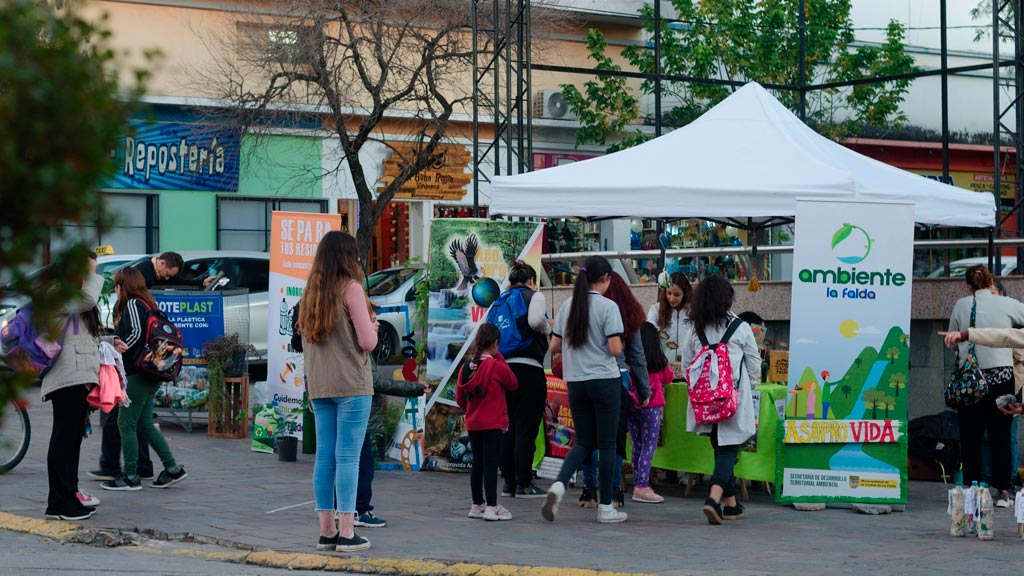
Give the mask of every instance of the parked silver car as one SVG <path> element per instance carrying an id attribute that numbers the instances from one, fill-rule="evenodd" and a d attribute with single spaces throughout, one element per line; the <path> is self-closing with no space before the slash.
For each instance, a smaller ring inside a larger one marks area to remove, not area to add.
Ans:
<path id="1" fill-rule="evenodd" d="M 250 362 L 265 362 L 268 348 L 268 326 L 269 254 L 264 252 L 246 251 L 188 251 L 180 253 L 185 264 L 179 274 L 186 279 L 203 279 L 221 274 L 223 278 L 208 289 L 220 289 L 243 288 L 248 290 L 249 322 L 248 342 L 254 347 L 255 351 L 250 357 Z M 116 297 L 112 295 L 109 300 L 109 309 L 101 305 L 100 315 L 108 324 Z M 225 306 L 225 319 L 230 318 L 232 314 L 232 304 Z M 129 264 L 133 265 L 151 256 L 145 256 Z M 158 284 L 154 289 L 163 288 Z"/>
<path id="2" fill-rule="evenodd" d="M 377 347 L 374 351 L 375 357 L 379 363 L 383 363 L 400 351 L 405 344 L 402 339 L 415 329 L 414 320 L 416 287 L 424 278 L 424 270 L 419 267 L 385 269 L 367 276 L 368 295 L 373 303 L 379 307 L 378 318 L 380 325 Z M 423 338 L 424 334 L 415 334 L 417 340 Z"/>

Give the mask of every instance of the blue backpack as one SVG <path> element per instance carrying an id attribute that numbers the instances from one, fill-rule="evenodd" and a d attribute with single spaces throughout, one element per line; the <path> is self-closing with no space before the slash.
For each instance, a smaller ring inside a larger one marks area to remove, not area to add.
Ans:
<path id="1" fill-rule="evenodd" d="M 528 325 L 528 304 L 523 295 L 523 289 L 513 288 L 501 294 L 488 311 L 486 321 L 499 327 L 500 335 L 499 351 L 505 358 L 519 355 L 533 344 L 533 338 L 529 330 L 524 330 Z"/>

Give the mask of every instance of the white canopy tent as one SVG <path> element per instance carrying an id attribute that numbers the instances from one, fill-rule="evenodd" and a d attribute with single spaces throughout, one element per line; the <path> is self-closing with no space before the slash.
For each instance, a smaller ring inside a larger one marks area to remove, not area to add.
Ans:
<path id="1" fill-rule="evenodd" d="M 993 195 L 956 188 L 885 164 L 857 153 L 815 133 L 761 86 L 753 82 L 740 89 L 691 124 L 639 146 L 594 159 L 513 176 L 493 178 L 490 214 L 512 216 L 603 218 L 694 218 L 767 224 L 779 218 L 794 218 L 797 198 L 821 198 L 906 201 L 915 204 L 915 222 L 928 225 L 987 227 L 994 225 L 995 207 Z"/>

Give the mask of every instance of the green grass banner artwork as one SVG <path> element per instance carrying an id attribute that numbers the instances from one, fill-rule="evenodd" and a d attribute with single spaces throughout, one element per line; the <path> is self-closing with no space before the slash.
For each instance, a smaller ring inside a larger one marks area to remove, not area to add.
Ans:
<path id="1" fill-rule="evenodd" d="M 777 500 L 781 502 L 907 503 L 907 396 L 910 343 L 909 337 L 913 238 L 913 206 L 909 204 L 808 200 L 798 202 L 791 319 L 791 346 L 785 420 L 778 424 Z"/>

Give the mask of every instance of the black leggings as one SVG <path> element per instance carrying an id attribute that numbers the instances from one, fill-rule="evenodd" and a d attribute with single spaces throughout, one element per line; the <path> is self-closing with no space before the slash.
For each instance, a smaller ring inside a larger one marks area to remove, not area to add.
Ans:
<path id="1" fill-rule="evenodd" d="M 735 497 L 735 483 L 734 468 L 737 462 L 740 445 L 733 445 L 721 446 L 718 442 L 718 424 L 713 424 L 710 438 L 714 453 L 714 468 L 711 483 L 722 487 L 723 491 L 722 500 Z"/>
<path id="2" fill-rule="evenodd" d="M 508 485 L 529 487 L 533 481 L 533 463 L 538 433 L 544 414 L 547 391 L 547 381 L 543 368 L 514 362 L 509 365 L 518 382 L 517 390 L 506 394 L 509 422 L 509 429 L 503 435 L 502 476 Z"/>
<path id="3" fill-rule="evenodd" d="M 575 430 L 575 443 L 566 456 L 558 476 L 557 481 L 567 484 L 571 476 L 596 447 L 599 451 L 599 504 L 611 505 L 614 490 L 613 479 L 617 459 L 616 454 L 616 436 L 618 432 L 622 382 L 621 378 L 592 380 L 568 383 L 568 397 Z"/>
<path id="4" fill-rule="evenodd" d="M 957 410 L 959 419 L 964 484 L 968 486 L 971 481 L 986 481 L 982 476 L 981 454 L 983 437 L 987 430 L 991 452 L 992 474 L 991 485 L 998 490 L 1010 490 L 1011 465 L 1010 440 L 1012 417 L 999 411 L 995 403 L 997 397 L 1006 394 L 1012 394 L 1014 386 L 1011 368 L 984 369 L 983 371 L 989 383 L 989 393 L 979 402 L 971 406 Z"/>
<path id="5" fill-rule="evenodd" d="M 80 450 L 85 430 L 85 423 L 88 407 L 86 399 L 88 392 L 87 385 L 75 385 L 54 391 L 49 396 L 53 411 L 53 424 L 47 456 L 47 471 L 49 488 L 46 513 L 54 515 L 63 514 L 80 514 L 84 508 L 77 498 Z"/>
<path id="6" fill-rule="evenodd" d="M 488 429 L 490 430 L 469 431 L 469 435 L 473 456 L 471 472 L 471 491 L 473 503 L 477 505 L 484 505 L 486 496 L 486 506 L 497 506 L 497 476 L 498 466 L 501 456 L 502 433 L 501 429 Z"/>

